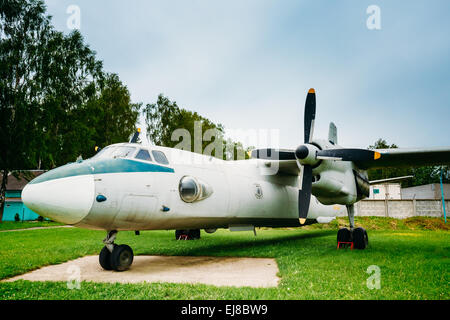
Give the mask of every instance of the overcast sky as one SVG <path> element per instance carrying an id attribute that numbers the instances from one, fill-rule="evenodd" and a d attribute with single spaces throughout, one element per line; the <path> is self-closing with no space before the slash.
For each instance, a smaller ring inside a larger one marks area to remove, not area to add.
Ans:
<path id="1" fill-rule="evenodd" d="M 315 87 L 317 95 L 317 109 L 315 137 L 327 138 L 329 121 L 334 121 L 338 128 L 339 144 L 350 147 L 366 147 L 381 137 L 402 147 L 450 146 L 450 18 L 450 1 L 350 0 L 331 1 L 243 0 L 214 1 L 210 0 L 182 0 L 176 1 L 120 0 L 46 0 L 49 14 L 53 16 L 53 23 L 58 30 L 69 32 L 67 7 L 77 4 L 81 13 L 80 30 L 89 45 L 103 62 L 106 71 L 117 73 L 130 90 L 134 102 L 154 103 L 161 92 L 182 107 L 196 112 L 224 125 L 226 129 L 280 129 L 279 143 L 280 147 L 293 148 L 303 142 L 303 111 L 306 94 L 310 87 Z M 365 13 L 370 4 L 380 7 L 381 30 L 369 30 L 366 23 L 371 14 Z"/>

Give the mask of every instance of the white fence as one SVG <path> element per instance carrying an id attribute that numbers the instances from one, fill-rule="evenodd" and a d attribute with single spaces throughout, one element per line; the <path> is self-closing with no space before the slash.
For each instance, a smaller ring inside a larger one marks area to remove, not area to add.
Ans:
<path id="1" fill-rule="evenodd" d="M 355 216 L 368 216 L 389 217 L 401 219 L 417 216 L 443 217 L 444 213 L 442 204 L 442 200 L 362 200 L 355 205 Z M 445 200 L 445 205 L 447 216 L 450 210 L 450 200 Z"/>

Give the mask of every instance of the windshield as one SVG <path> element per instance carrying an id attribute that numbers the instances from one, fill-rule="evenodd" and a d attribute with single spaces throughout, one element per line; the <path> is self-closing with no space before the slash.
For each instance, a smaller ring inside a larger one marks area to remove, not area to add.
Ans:
<path id="1" fill-rule="evenodd" d="M 135 147 L 119 146 L 111 146 L 103 149 L 91 159 L 105 159 L 124 158 L 131 158 L 137 149 Z"/>

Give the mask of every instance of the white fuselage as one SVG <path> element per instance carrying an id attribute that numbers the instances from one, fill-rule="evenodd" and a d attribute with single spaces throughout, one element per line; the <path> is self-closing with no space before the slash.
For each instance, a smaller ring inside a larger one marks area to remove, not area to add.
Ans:
<path id="1" fill-rule="evenodd" d="M 62 222 L 85 228 L 109 230 L 150 230 L 216 228 L 227 228 L 235 226 L 276 227 L 299 226 L 298 213 L 298 176 L 290 175 L 267 174 L 261 166 L 261 160 L 224 161 L 210 157 L 175 149 L 131 144 L 121 144 L 121 146 L 134 146 L 138 150 L 142 149 L 163 151 L 170 164 L 154 166 L 167 170 L 163 172 L 158 170 L 147 171 L 134 169 L 135 166 L 148 165 L 149 161 L 139 160 L 129 157 L 126 163 L 132 170 L 117 170 L 115 160 L 119 165 L 119 159 L 107 160 L 114 168 L 109 172 L 102 160 L 91 159 L 77 164 L 71 164 L 65 170 L 74 170 L 78 175 L 61 175 L 56 179 L 46 179 L 27 185 L 23 193 L 23 197 L 25 204 L 43 216 Z M 185 176 L 192 177 L 207 185 L 211 192 L 205 199 L 189 203 L 181 200 L 179 187 L 180 181 Z M 313 223 L 319 218 L 325 219 L 347 212 L 344 205 L 325 206 L 312 197 L 307 222 Z M 77 165 L 91 168 L 89 172 L 78 169 Z M 98 201 L 99 196 L 105 197 L 104 201 Z"/>

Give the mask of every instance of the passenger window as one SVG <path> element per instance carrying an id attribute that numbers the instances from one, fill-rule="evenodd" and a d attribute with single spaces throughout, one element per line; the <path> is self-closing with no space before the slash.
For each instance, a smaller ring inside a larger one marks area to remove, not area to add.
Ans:
<path id="1" fill-rule="evenodd" d="M 169 163 L 164 153 L 160 151 L 157 151 L 153 150 L 152 153 L 155 160 L 157 162 L 161 164 L 168 165 Z"/>
<path id="2" fill-rule="evenodd" d="M 141 149 L 134 158 L 146 161 L 152 161 L 152 159 L 148 151 L 144 149 Z"/>

